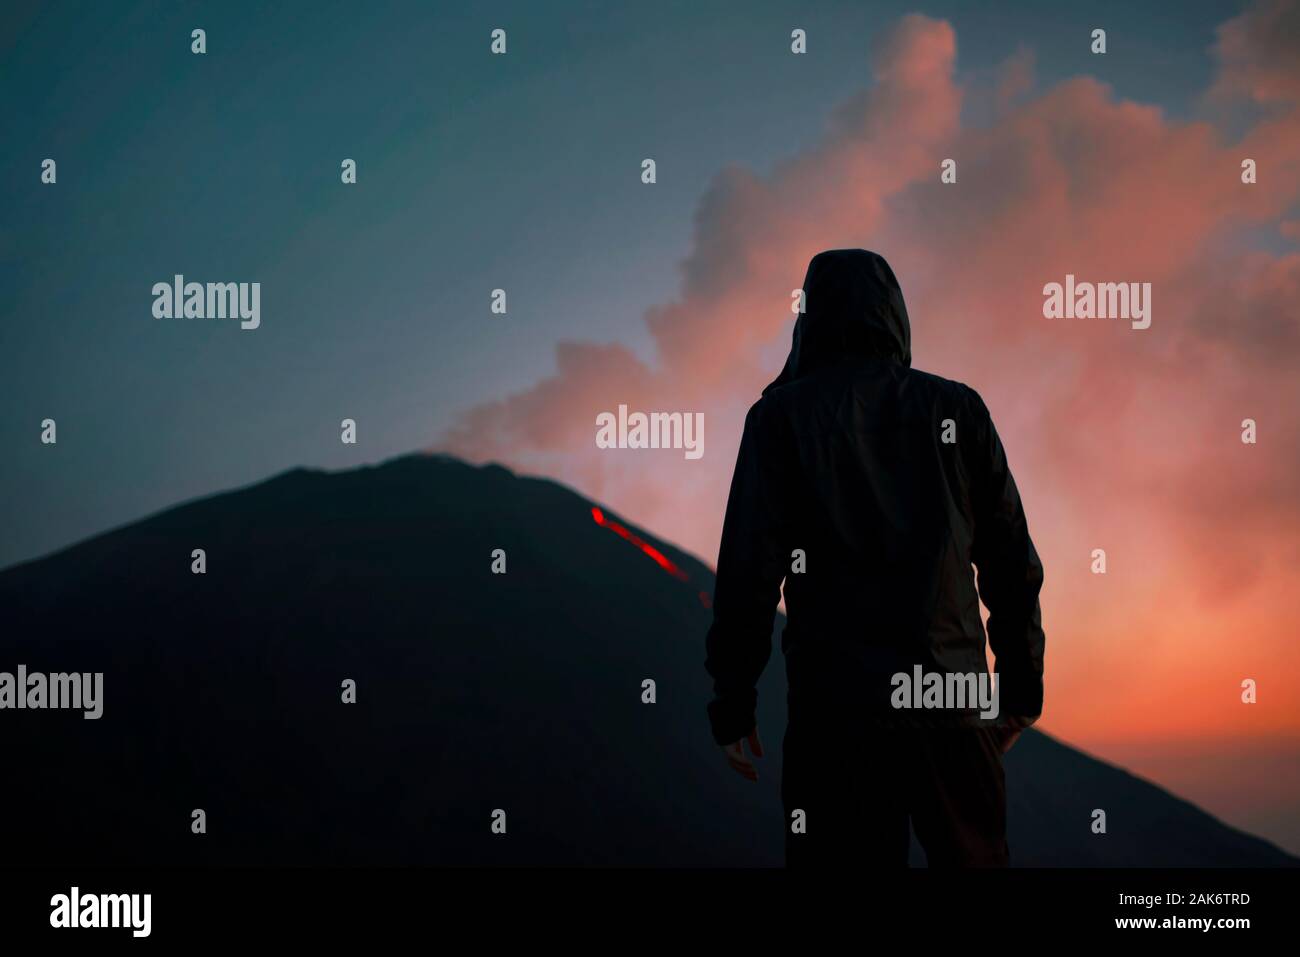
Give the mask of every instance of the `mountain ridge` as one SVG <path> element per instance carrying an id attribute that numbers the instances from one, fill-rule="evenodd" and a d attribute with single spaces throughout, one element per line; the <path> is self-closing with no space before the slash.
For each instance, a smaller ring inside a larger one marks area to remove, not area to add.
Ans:
<path id="1" fill-rule="evenodd" d="M 98 722 L 63 714 L 11 712 L 21 766 L 43 785 L 31 794 L 0 795 L 6 819 L 27 822 L 17 849 L 35 855 L 61 848 L 79 862 L 164 864 L 309 863 L 776 865 L 780 864 L 779 741 L 770 740 L 757 789 L 727 771 L 708 735 L 703 648 L 713 573 L 704 562 L 558 482 L 418 453 L 341 472 L 297 467 L 250 486 L 186 502 L 0 572 L 0 671 L 22 662 L 32 669 L 105 672 L 105 716 Z M 1083 866 L 1294 865 L 1298 861 L 1264 840 L 1236 830 L 1153 784 L 1033 730 L 1007 757 L 1011 849 L 1015 863 Z M 784 724 L 784 663 L 776 653 L 760 685 L 760 724 L 772 738 Z M 509 815 L 508 835 L 492 835 L 489 815 L 500 807 Z M 208 813 L 209 834 L 191 834 L 190 815 L 198 807 Z M 1091 835 L 1091 811 L 1105 808 L 1111 833 Z M 208 574 L 190 574 L 192 548 L 207 550 Z M 342 704 L 339 689 L 345 679 L 357 681 L 357 704 Z M 506 550 L 507 574 L 490 572 L 494 548 Z M 640 703 L 645 679 L 657 681 L 657 704 Z M 643 546 L 657 551 L 686 576 L 671 575 Z M 110 833 L 94 823 L 108 818 L 123 827 Z"/>

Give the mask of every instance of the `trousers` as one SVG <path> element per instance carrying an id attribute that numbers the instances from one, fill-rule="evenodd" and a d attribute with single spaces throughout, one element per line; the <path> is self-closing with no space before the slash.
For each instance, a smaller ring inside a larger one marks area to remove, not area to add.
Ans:
<path id="1" fill-rule="evenodd" d="M 816 721 L 792 719 L 785 736 L 781 791 L 785 814 L 786 865 L 790 868 L 891 868 L 908 866 L 909 822 L 932 868 L 1004 867 L 1008 864 L 1005 777 L 997 735 L 987 727 L 854 727 L 836 723 L 833 729 Z"/>

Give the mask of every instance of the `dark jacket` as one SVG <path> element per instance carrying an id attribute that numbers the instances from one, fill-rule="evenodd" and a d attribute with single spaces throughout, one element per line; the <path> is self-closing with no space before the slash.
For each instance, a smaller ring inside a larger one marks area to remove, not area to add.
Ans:
<path id="1" fill-rule="evenodd" d="M 716 742 L 725 745 L 746 736 L 755 726 L 756 682 L 770 655 L 772 627 L 784 579 L 787 620 L 782 642 L 788 670 L 790 718 L 813 713 L 843 724 L 911 719 L 890 706 L 891 676 L 919 665 L 927 672 L 987 672 L 979 599 L 989 609 L 988 640 L 996 659 L 1001 717 L 1033 718 L 1041 713 L 1044 638 L 1038 600 L 1043 575 L 1002 445 L 981 397 L 967 386 L 910 368 L 910 327 L 899 284 L 884 258 L 864 250 L 834 250 L 813 257 L 804 283 L 805 311 L 795 323 L 792 349 L 783 371 L 749 410 L 731 487 L 718 564 L 706 666 L 715 681 L 715 699 L 708 708 Z M 806 570 L 791 572 L 800 549 Z"/>

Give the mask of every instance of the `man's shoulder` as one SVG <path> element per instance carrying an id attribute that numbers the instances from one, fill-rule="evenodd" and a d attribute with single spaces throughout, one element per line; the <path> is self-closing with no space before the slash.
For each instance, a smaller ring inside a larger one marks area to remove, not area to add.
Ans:
<path id="1" fill-rule="evenodd" d="M 823 401 L 828 392 L 854 388 L 855 377 L 863 375 L 879 376 L 881 366 L 868 370 L 842 368 L 801 378 L 774 388 L 769 388 L 749 409 L 747 420 L 756 422 L 778 418 L 784 413 L 796 411 L 810 401 Z M 987 416 L 988 412 L 982 398 L 976 390 L 965 383 L 911 367 L 893 366 L 889 373 L 909 391 L 939 400 L 941 403 Z"/>
<path id="2" fill-rule="evenodd" d="M 985 404 L 977 391 L 965 383 L 913 368 L 907 370 L 909 385 L 913 384 L 921 388 L 929 390 L 935 394 L 951 400 L 955 400 L 976 409 L 982 409 Z"/>

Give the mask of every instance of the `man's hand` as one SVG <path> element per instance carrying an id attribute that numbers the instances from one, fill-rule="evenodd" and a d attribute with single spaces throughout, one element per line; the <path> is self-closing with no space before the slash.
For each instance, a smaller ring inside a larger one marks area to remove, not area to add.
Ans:
<path id="1" fill-rule="evenodd" d="M 1002 754 L 1006 754 L 1018 739 L 1022 733 L 1021 729 L 1003 728 L 999 730 L 999 737 L 998 744 Z"/>
<path id="2" fill-rule="evenodd" d="M 1023 730 L 1034 723 L 1035 718 L 1024 718 L 1014 717 L 1009 719 L 1006 725 L 996 728 L 996 739 L 1002 754 L 1006 754 L 1022 734 Z"/>
<path id="3" fill-rule="evenodd" d="M 723 747 L 724 752 L 731 767 L 748 780 L 756 782 L 758 778 L 757 770 L 752 761 L 745 753 L 744 744 L 747 739 L 753 757 L 760 758 L 765 756 L 756 726 L 748 737 Z"/>

